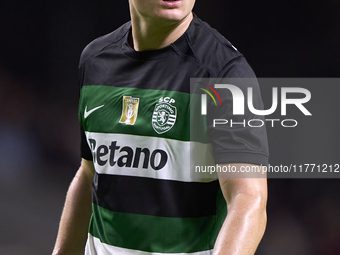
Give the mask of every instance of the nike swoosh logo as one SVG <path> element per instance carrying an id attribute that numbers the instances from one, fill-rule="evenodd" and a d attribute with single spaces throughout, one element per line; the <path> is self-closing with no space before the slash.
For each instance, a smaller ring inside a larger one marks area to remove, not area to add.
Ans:
<path id="1" fill-rule="evenodd" d="M 101 106 L 96 107 L 88 111 L 87 110 L 87 106 L 86 106 L 84 114 L 84 118 L 86 119 L 90 114 L 104 106 L 105 105 L 101 105 Z"/>

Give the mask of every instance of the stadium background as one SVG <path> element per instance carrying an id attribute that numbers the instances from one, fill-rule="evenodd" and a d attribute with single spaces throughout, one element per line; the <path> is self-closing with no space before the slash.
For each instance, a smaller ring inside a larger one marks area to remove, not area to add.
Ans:
<path id="1" fill-rule="evenodd" d="M 84 46 L 96 37 L 110 32 L 129 19 L 127 0 L 110 1 L 106 0 L 92 1 L 41 1 L 5 0 L 0 3 L 0 167 L 1 174 L 0 185 L 0 254 L 49 254 L 53 248 L 66 190 L 79 164 L 79 128 L 77 118 L 78 87 L 77 82 L 77 68 L 79 55 Z M 339 77 L 340 57 L 339 44 L 340 2 L 336 0 L 316 1 L 299 0 L 275 1 L 227 1 L 223 0 L 207 1 L 198 0 L 194 11 L 201 18 L 220 31 L 243 53 L 259 77 Z M 256 254 L 262 255 L 309 255 L 340 255 L 340 192 L 339 179 L 269 179 L 268 225 L 267 232 Z M 282 133 L 281 129 L 269 129 L 271 163 L 305 161 L 301 163 L 339 163 L 339 110 L 338 95 L 340 87 L 330 92 L 320 86 L 319 94 L 323 100 L 311 103 L 314 111 L 320 110 L 323 121 L 316 119 L 310 127 Z"/>

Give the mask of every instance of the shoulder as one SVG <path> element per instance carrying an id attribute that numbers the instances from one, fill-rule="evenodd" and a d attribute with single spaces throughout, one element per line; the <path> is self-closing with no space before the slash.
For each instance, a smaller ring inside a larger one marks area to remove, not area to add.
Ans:
<path id="1" fill-rule="evenodd" d="M 88 59 L 101 53 L 104 49 L 110 45 L 117 43 L 122 40 L 131 27 L 131 22 L 128 22 L 123 25 L 117 29 L 110 33 L 97 38 L 91 42 L 86 46 L 82 52 L 80 57 L 79 66 L 80 66 Z"/>
<path id="2" fill-rule="evenodd" d="M 210 70 L 213 74 L 217 75 L 229 62 L 238 58 L 243 58 L 241 53 L 222 35 L 215 29 L 213 28 L 207 23 L 201 20 L 195 16 L 189 28 L 185 34 L 197 61 L 203 66 Z"/>

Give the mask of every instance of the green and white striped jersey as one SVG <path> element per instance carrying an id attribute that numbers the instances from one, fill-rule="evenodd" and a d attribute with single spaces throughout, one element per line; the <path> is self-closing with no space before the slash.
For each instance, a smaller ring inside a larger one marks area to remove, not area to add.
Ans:
<path id="1" fill-rule="evenodd" d="M 249 163 L 249 155 L 258 164 L 266 164 L 268 152 L 265 129 L 258 129 L 254 132 L 247 129 L 233 133 L 226 133 L 226 140 L 216 135 L 206 126 L 201 126 L 197 140 L 190 136 L 190 77 L 254 77 L 252 70 L 239 52 L 223 37 L 205 23 L 195 17 L 185 34 L 174 43 L 160 50 L 136 52 L 127 44 L 132 24 L 127 23 L 112 33 L 97 39 L 87 46 L 82 54 L 79 68 L 81 88 L 79 108 L 79 116 L 84 132 L 82 143 L 82 158 L 93 160 L 96 172 L 93 183 L 93 212 L 89 228 L 89 234 L 85 254 L 146 254 L 189 254 L 202 255 L 211 254 L 217 236 L 227 213 L 226 204 L 221 192 L 217 178 L 203 179 L 194 178 L 190 171 L 191 164 L 196 165 L 235 162 L 240 162 L 240 158 Z M 197 151 L 199 155 L 193 163 L 189 156 L 192 150 Z M 237 139 L 245 134 L 251 139 Z M 231 150 L 229 140 L 234 139 Z"/>

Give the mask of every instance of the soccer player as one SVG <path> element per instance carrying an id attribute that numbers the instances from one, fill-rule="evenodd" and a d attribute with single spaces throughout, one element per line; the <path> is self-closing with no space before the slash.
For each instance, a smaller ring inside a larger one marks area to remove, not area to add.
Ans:
<path id="1" fill-rule="evenodd" d="M 189 123 L 190 77 L 254 77 L 254 74 L 244 58 L 225 38 L 192 13 L 195 0 L 129 0 L 131 20 L 113 32 L 97 39 L 88 45 L 82 53 L 79 66 L 81 93 L 79 107 L 79 118 L 84 130 L 82 140 L 81 165 L 69 188 L 53 254 L 82 254 L 93 255 L 126 254 L 158 254 L 233 255 L 254 254 L 265 230 L 266 216 L 267 186 L 265 178 L 221 178 L 210 181 L 198 181 L 191 178 L 187 155 L 192 145 L 210 148 L 208 144 L 190 141 Z M 269 158 L 265 128 L 252 129 L 247 127 L 234 129 L 213 128 L 208 126 L 209 140 L 212 146 L 211 154 L 218 165 L 231 165 L 239 169 L 246 164 L 266 165 Z M 257 96 L 253 104 L 261 108 L 261 98 Z M 221 108 L 227 117 L 231 116 L 230 109 Z M 258 87 L 255 83 L 253 90 L 258 95 Z"/>

